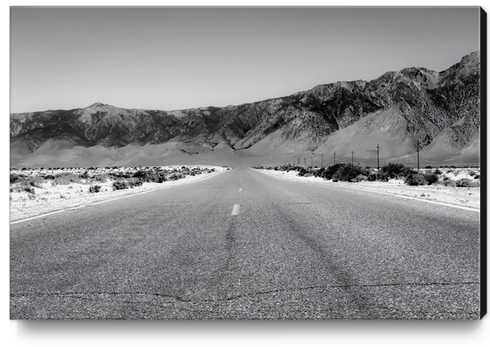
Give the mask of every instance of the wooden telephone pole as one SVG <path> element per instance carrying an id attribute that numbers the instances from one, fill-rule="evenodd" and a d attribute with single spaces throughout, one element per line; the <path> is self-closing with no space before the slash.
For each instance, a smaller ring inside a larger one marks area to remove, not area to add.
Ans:
<path id="1" fill-rule="evenodd" d="M 416 143 L 417 159 L 417 171 L 418 173 L 420 169 L 419 160 L 419 140 L 417 139 Z"/>

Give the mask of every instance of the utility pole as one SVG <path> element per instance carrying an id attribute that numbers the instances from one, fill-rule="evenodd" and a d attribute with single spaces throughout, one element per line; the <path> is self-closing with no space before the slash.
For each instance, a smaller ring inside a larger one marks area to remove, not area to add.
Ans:
<path id="1" fill-rule="evenodd" d="M 300 163 L 300 158 L 298 158 L 298 162 L 297 166 L 299 167 Z"/>
<path id="2" fill-rule="evenodd" d="M 336 154 L 334 151 L 334 164 L 335 166 L 336 158 Z"/>
<path id="3" fill-rule="evenodd" d="M 417 138 L 416 142 L 417 158 L 417 172 L 421 171 L 420 170 L 419 159 L 419 141 Z"/>
<path id="4" fill-rule="evenodd" d="M 321 168 L 323 168 L 323 154 L 321 154 Z"/>
<path id="5" fill-rule="evenodd" d="M 313 156 L 312 154 L 311 161 L 311 168 L 313 168 Z"/>
<path id="6" fill-rule="evenodd" d="M 352 150 L 352 157 L 351 164 L 353 167 L 354 159 L 354 153 Z"/>
<path id="7" fill-rule="evenodd" d="M 379 145 L 378 143 L 376 147 L 377 159 L 377 168 L 379 171 Z"/>
<path id="8" fill-rule="evenodd" d="M 305 170 L 307 167 L 306 160 L 307 160 L 305 156 L 304 160 L 304 164 Z"/>

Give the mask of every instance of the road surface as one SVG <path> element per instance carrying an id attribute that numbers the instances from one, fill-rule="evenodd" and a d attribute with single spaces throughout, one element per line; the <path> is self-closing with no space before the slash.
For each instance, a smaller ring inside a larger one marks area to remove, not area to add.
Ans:
<path id="1" fill-rule="evenodd" d="M 239 168 L 193 183 L 59 213 L 10 225 L 10 261 L 11 319 L 479 319 L 480 291 L 480 213 L 390 196 L 336 187 L 331 184 L 295 182 L 271 176 L 259 171 Z"/>

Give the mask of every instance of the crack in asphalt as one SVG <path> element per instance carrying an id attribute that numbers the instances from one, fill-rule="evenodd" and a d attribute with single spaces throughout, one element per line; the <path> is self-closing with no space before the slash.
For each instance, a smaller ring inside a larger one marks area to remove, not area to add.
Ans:
<path id="1" fill-rule="evenodd" d="M 162 293 L 142 292 L 94 292 L 50 293 L 12 293 L 10 297 L 45 297 L 50 296 L 54 297 L 59 296 L 59 297 L 66 296 L 66 297 L 75 296 L 87 299 L 86 295 L 143 295 L 170 298 L 180 302 L 190 303 L 214 302 L 235 300 L 245 297 L 250 297 L 270 294 L 275 293 L 301 291 L 319 289 L 338 288 L 357 287 L 361 288 L 366 287 L 385 287 L 408 286 L 447 286 L 470 285 L 478 285 L 481 283 L 477 281 L 467 281 L 465 282 L 438 282 L 424 283 L 420 282 L 392 283 L 370 284 L 363 284 L 321 285 L 290 288 L 280 288 L 253 292 L 236 295 L 219 299 L 203 299 L 201 300 L 187 299 L 177 295 L 166 294 Z"/>

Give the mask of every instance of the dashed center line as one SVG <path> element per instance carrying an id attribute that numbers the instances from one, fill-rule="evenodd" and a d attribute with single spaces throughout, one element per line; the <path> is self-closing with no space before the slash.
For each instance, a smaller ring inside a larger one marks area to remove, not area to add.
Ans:
<path id="1" fill-rule="evenodd" d="M 235 204 L 233 207 L 231 214 L 234 215 L 238 215 L 239 213 L 240 206 L 239 204 Z"/>

